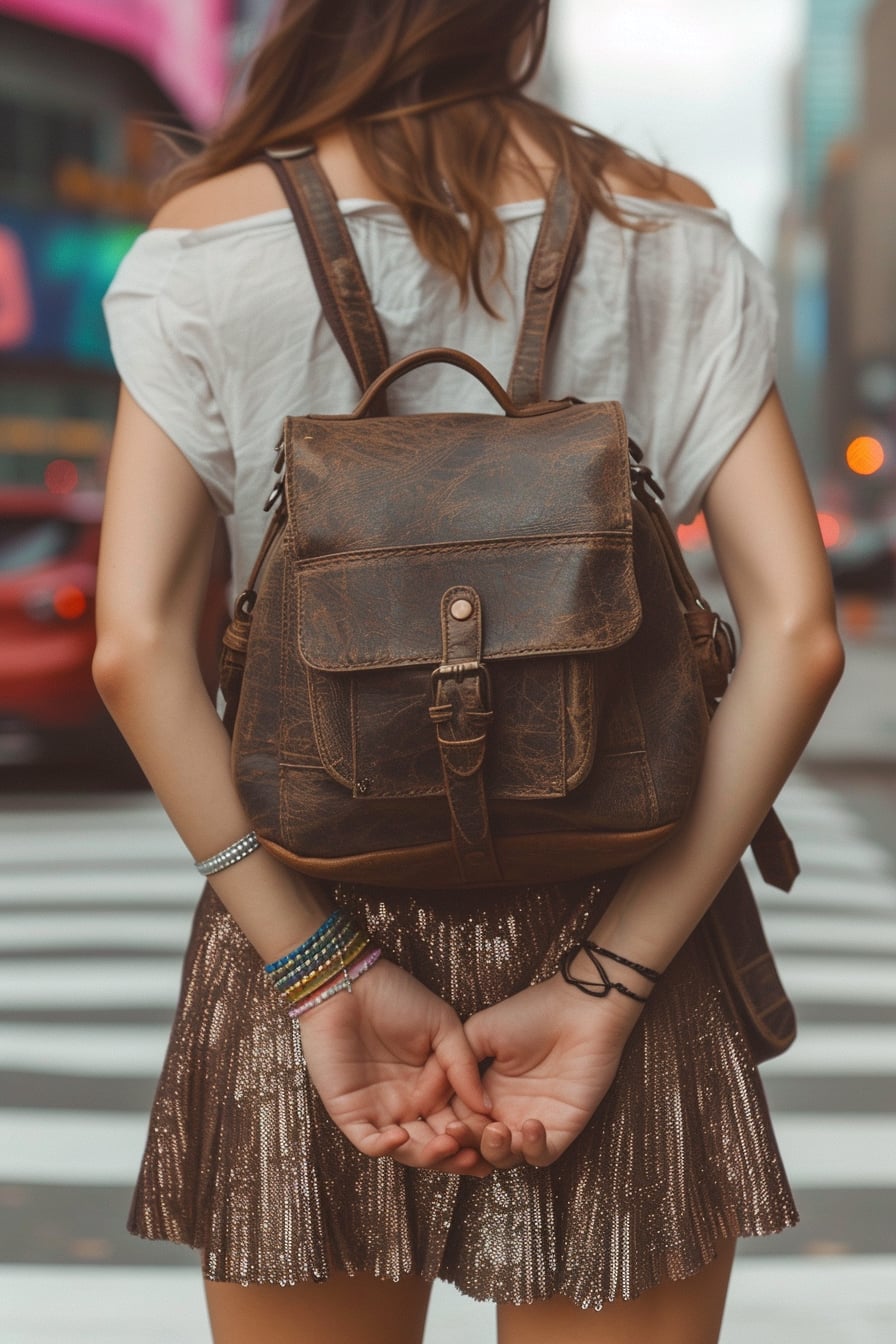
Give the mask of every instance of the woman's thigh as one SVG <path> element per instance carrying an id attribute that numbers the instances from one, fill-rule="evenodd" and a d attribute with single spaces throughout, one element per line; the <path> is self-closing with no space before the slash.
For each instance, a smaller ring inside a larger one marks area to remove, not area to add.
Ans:
<path id="1" fill-rule="evenodd" d="M 337 1273 L 325 1282 L 283 1287 L 275 1285 L 243 1285 L 204 1281 L 214 1344 L 306 1344 L 310 1341 L 351 1341 L 355 1344 L 420 1344 L 423 1335 L 431 1284 L 417 1277 L 405 1277 L 397 1283 L 365 1274 L 353 1276 Z"/>
<path id="2" fill-rule="evenodd" d="M 608 1302 L 599 1312 L 579 1309 L 569 1299 L 560 1297 L 526 1306 L 500 1304 L 498 1308 L 498 1344 L 627 1344 L 642 1344 L 651 1339 L 667 1344 L 717 1344 L 736 1245 L 734 1238 L 718 1243 L 717 1258 L 702 1270 L 683 1280 L 665 1281 L 633 1300 Z"/>

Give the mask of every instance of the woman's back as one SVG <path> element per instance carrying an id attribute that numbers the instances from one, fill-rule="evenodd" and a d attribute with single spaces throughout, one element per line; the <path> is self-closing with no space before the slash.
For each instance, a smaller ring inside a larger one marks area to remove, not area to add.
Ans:
<path id="1" fill-rule="evenodd" d="M 116 361 L 133 395 L 193 463 L 228 521 L 237 584 L 247 574 L 266 523 L 261 505 L 271 485 L 274 446 L 286 413 L 348 411 L 360 395 L 357 384 L 323 317 L 292 217 L 268 168 L 250 165 L 188 189 L 167 204 L 124 262 L 105 302 Z M 596 212 L 552 342 L 546 382 L 547 396 L 622 401 L 631 432 L 667 493 L 667 510 L 675 521 L 691 518 L 716 468 L 774 381 L 775 304 L 768 278 L 703 191 L 685 178 L 671 178 L 678 200 L 647 195 L 636 172 L 610 178 L 620 208 L 657 228 L 634 232 Z M 527 270 L 544 205 L 540 198 L 515 198 L 528 184 L 509 171 L 496 191 L 505 244 L 504 274 L 487 289 L 494 317 L 473 297 L 462 303 L 455 278 L 422 255 L 397 207 L 380 200 L 347 141 L 332 136 L 321 153 L 363 267 L 394 360 L 426 346 L 448 345 L 475 356 L 506 384 L 519 329 Z M 403 380 L 392 399 L 398 413 L 443 409 L 494 410 L 486 392 L 458 370 L 443 366 Z"/>

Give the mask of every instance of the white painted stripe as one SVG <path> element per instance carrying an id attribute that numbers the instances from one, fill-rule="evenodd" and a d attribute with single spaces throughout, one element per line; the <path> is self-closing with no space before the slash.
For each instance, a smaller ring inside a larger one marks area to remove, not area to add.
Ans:
<path id="1" fill-rule="evenodd" d="M 210 1339 L 199 1270 L 185 1267 L 32 1266 L 0 1265 L 0 1327 L 6 1344 L 121 1344 L 123 1320 L 129 1344 L 202 1344 Z M 756 1338 L 772 1341 L 812 1339 L 813 1344 L 891 1344 L 896 1312 L 896 1256 L 829 1257 L 763 1256 L 736 1260 L 720 1344 L 756 1344 Z M 457 1339 L 496 1344 L 494 1305 L 466 1298 L 450 1285 L 438 1281 L 433 1287 L 424 1344 L 456 1344 Z"/>
<path id="2" fill-rule="evenodd" d="M 147 1131 L 147 1117 L 139 1114 L 121 1114 L 109 1112 L 59 1111 L 8 1108 L 0 1110 L 0 1180 L 18 1183 L 128 1185 L 136 1180 Z"/>
<path id="3" fill-rule="evenodd" d="M 814 912 L 800 915 L 769 910 L 763 917 L 765 929 L 774 950 L 815 951 L 843 950 L 849 952 L 896 953 L 896 910 L 890 919 L 865 918 L 860 921 L 849 916 Z"/>
<path id="4" fill-rule="evenodd" d="M 788 788 L 781 795 L 774 805 L 782 820 L 797 823 L 803 821 L 813 822 L 817 818 L 829 819 L 848 827 L 857 824 L 857 816 L 841 799 L 836 793 L 829 791 L 798 791 Z"/>
<path id="5" fill-rule="evenodd" d="M 896 1257 L 892 1256 L 760 1256 L 736 1259 L 721 1336 L 721 1344 L 755 1344 L 762 1340 L 774 1344 L 806 1344 L 891 1344 L 896 1332 Z"/>
<path id="6" fill-rule="evenodd" d="M 177 998 L 181 969 L 181 958 L 160 958 L 140 959 L 66 959 L 63 969 L 54 965 L 49 975 L 46 962 L 30 958 L 22 958 L 4 967 L 0 983 L 0 1007 L 18 1009 L 57 1007 L 63 1009 L 119 1007 L 173 1007 Z"/>
<path id="7" fill-rule="evenodd" d="M 160 1072 L 169 1036 L 168 1028 L 139 1024 L 124 1026 L 80 1026 L 67 1023 L 49 1024 L 8 1022 L 0 1024 L 0 1069 L 46 1074 L 58 1074 L 89 1077 L 138 1077 L 155 1078 Z"/>
<path id="8" fill-rule="evenodd" d="M 877 876 L 890 876 L 896 884 L 892 858 L 881 846 L 861 836 L 831 836 L 831 827 L 826 827 L 820 836 L 808 835 L 795 826 L 793 838 L 803 872 L 808 874 L 816 870 Z"/>
<path id="9" fill-rule="evenodd" d="M 176 872 L 123 866 L 119 868 L 99 869 L 83 872 L 47 871 L 21 876 L 0 875 L 0 905 L 21 905 L 39 901 L 70 904 L 94 902 L 111 902 L 126 905 L 129 900 L 152 901 L 171 904 L 196 903 L 202 888 L 202 879 L 193 871 Z"/>
<path id="10" fill-rule="evenodd" d="M 888 1116 L 870 1116 L 788 1113 L 775 1116 L 774 1127 L 788 1177 L 795 1189 L 824 1188 L 896 1188 L 896 1118 Z"/>
<path id="11" fill-rule="evenodd" d="M 155 829 L 162 833 L 171 831 L 172 825 L 166 813 L 154 799 L 129 806 L 120 799 L 112 799 L 107 806 L 77 806 L 77 795 L 69 798 L 64 806 L 45 805 L 42 797 L 29 808 L 8 808 L 5 804 L 0 819 L 0 836 L 6 834 L 18 836 L 31 832 L 35 837 L 62 833 L 74 835 L 85 830 L 100 830 L 114 825 L 118 830 L 125 827 L 143 831 Z"/>
<path id="12" fill-rule="evenodd" d="M 135 1178 L 146 1134 L 146 1117 L 139 1115 L 81 1111 L 52 1111 L 10 1108 L 0 1111 L 0 1181 L 35 1183 L 130 1185 Z M 796 1189 L 825 1188 L 896 1188 L 896 1117 L 788 1113 L 775 1118 L 775 1128 L 788 1176 Z"/>
<path id="13" fill-rule="evenodd" d="M 191 924 L 191 910 L 185 906 L 182 910 L 172 911 L 166 908 L 155 913 L 132 912 L 116 910 L 100 913 L 13 914 L 0 912 L 0 951 L 30 950 L 36 952 L 43 948 L 67 949 L 136 948 L 152 951 L 182 952 L 186 945 Z"/>
<path id="14" fill-rule="evenodd" d="M 829 875 L 806 872 L 800 873 L 789 893 L 764 884 L 751 860 L 745 860 L 744 866 L 760 906 L 764 909 L 774 909 L 783 905 L 796 907 L 816 905 L 860 916 L 866 911 L 896 913 L 896 878 L 889 881 L 847 878 L 842 875 Z"/>
<path id="15" fill-rule="evenodd" d="M 123 1344 L 161 1344 L 206 1344 L 211 1338 L 198 1262 L 196 1268 L 142 1268 L 71 1265 L 60 1266 L 0 1265 L 0 1336 L 5 1344 Z"/>
<path id="16" fill-rule="evenodd" d="M 849 1076 L 853 1075 L 896 1076 L 896 1026 L 873 1024 L 813 1024 L 800 1025 L 794 1045 L 782 1055 L 763 1064 L 762 1073 L 777 1076 Z"/>
<path id="17" fill-rule="evenodd" d="M 871 961 L 859 958 L 812 956 L 802 957 L 787 953 L 775 958 L 787 992 L 798 1002 L 831 1003 L 855 1003 L 889 1005 L 896 1004 L 896 962 L 884 961 Z"/>
<path id="18" fill-rule="evenodd" d="M 97 827 L 65 834 L 51 833 L 37 841 L 32 837 L 17 835 L 0 837 L 0 846 L 4 875 L 19 870 L 27 872 L 40 867 L 59 867 L 68 871 L 112 864 L 133 865 L 139 862 L 180 865 L 188 871 L 192 865 L 189 853 L 169 824 L 165 830 L 132 829 L 129 822 L 111 829 L 116 820 L 110 817 L 105 831 Z"/>

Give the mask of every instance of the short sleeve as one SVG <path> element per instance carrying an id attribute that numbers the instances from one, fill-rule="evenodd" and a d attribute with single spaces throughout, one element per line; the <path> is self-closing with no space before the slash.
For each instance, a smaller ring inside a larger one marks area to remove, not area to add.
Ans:
<path id="1" fill-rule="evenodd" d="M 235 468 L 233 450 L 225 422 L 213 391 L 214 341 L 195 253 L 181 248 L 184 230 L 158 229 L 141 234 L 122 261 L 102 304 L 115 364 L 121 379 L 134 399 L 176 445 L 201 478 L 221 515 L 233 513 Z"/>
<path id="2" fill-rule="evenodd" d="M 772 281 L 760 261 L 740 242 L 723 212 L 716 212 L 707 222 L 685 268 L 678 272 L 680 307 L 675 305 L 674 328 L 666 332 L 664 362 L 668 373 L 670 347 L 676 376 L 674 384 L 666 386 L 668 421 L 660 407 L 655 415 L 656 474 L 666 493 L 665 508 L 673 523 L 690 522 L 697 514 L 714 475 L 751 422 L 775 382 L 778 309 Z"/>

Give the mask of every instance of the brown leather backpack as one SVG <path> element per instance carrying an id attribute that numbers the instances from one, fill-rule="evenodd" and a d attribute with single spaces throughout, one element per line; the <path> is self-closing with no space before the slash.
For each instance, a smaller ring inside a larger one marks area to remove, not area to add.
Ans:
<path id="1" fill-rule="evenodd" d="M 288 196 L 325 313 L 365 393 L 352 415 L 288 417 L 278 455 L 272 524 L 227 634 L 222 669 L 237 786 L 260 839 L 276 856 L 309 875 L 399 887 L 442 888 L 561 880 L 628 865 L 667 838 L 688 805 L 699 767 L 710 710 L 725 687 L 734 654 L 730 631 L 700 597 L 657 499 L 661 493 L 628 435 L 619 403 L 543 402 L 541 384 L 547 341 L 588 221 L 575 194 L 561 177 L 550 194 L 529 271 L 525 314 L 508 394 L 481 365 L 456 350 L 424 350 L 390 367 L 386 343 L 343 218 L 313 155 L 268 156 Z M 439 361 L 457 364 L 485 384 L 497 403 L 496 414 L 387 415 L 387 388 L 409 370 Z M 772 814 L 764 825 L 785 876 L 793 855 Z"/>

